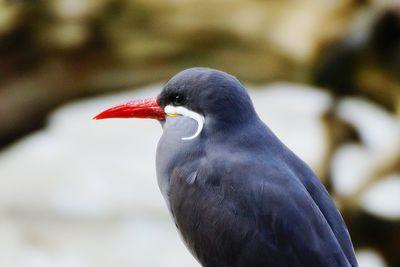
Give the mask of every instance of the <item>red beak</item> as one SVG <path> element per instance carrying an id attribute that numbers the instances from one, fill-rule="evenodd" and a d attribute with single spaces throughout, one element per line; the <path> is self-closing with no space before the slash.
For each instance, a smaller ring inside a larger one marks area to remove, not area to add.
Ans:
<path id="1" fill-rule="evenodd" d="M 94 117 L 95 120 L 113 118 L 147 118 L 161 120 L 165 120 L 165 113 L 163 109 L 158 105 L 156 96 L 152 98 L 149 98 L 141 100 L 136 100 L 128 102 L 124 104 L 118 105 L 102 112 Z"/>

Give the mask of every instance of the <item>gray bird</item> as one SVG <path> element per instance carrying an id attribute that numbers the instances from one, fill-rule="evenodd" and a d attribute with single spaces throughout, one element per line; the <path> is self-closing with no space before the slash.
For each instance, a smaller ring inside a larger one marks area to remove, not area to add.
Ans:
<path id="1" fill-rule="evenodd" d="M 204 267 L 356 267 L 357 263 L 349 234 L 344 221 L 325 188 L 309 167 L 282 143 L 260 119 L 255 111 L 251 100 L 246 90 L 236 78 L 224 72 L 207 68 L 192 68 L 180 72 L 167 83 L 158 97 L 134 101 L 109 109 L 97 115 L 94 119 L 117 118 L 152 118 L 160 121 L 163 129 L 163 134 L 158 144 L 156 160 L 158 183 L 177 227 L 190 251 Z"/>

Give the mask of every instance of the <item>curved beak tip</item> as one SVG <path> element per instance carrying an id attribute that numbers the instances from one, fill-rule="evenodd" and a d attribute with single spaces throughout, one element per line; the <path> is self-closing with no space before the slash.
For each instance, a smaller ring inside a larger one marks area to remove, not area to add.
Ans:
<path id="1" fill-rule="evenodd" d="M 91 120 L 98 120 L 102 119 L 101 114 L 103 113 L 100 113 L 95 116 L 91 118 L 93 119 Z"/>
<path id="2" fill-rule="evenodd" d="M 110 119 L 111 118 L 118 118 L 119 115 L 123 115 L 123 113 L 117 112 L 112 112 L 115 108 L 115 107 L 103 111 L 93 117 L 92 116 L 92 120 Z"/>

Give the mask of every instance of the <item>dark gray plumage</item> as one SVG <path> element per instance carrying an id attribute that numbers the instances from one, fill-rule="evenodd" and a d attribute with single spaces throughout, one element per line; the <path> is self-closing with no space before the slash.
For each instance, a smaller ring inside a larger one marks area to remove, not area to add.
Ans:
<path id="1" fill-rule="evenodd" d="M 164 109 L 167 105 L 182 106 L 205 117 L 204 127 L 200 135 L 192 140 L 181 140 L 181 137 L 188 136 L 196 131 L 197 123 L 190 118 L 184 116 L 168 117 L 162 123 L 164 132 L 158 144 L 156 164 L 159 185 L 177 226 L 188 248 L 204 267 L 318 267 L 332 267 L 357 266 L 351 241 L 346 227 L 341 216 L 326 190 L 308 166 L 290 151 L 257 116 L 247 92 L 237 79 L 223 72 L 205 68 L 192 68 L 179 73 L 167 83 L 158 98 L 158 102 Z"/>

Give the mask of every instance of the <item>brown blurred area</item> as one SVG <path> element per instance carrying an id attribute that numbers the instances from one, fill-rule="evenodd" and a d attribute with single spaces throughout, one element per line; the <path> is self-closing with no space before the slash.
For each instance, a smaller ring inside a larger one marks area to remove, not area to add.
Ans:
<path id="1" fill-rule="evenodd" d="M 71 100 L 108 92 L 120 91 L 130 88 L 155 82 L 164 82 L 175 73 L 185 68 L 196 66 L 204 66 L 221 69 L 233 74 L 246 83 L 263 84 L 281 80 L 308 84 L 330 91 L 336 100 L 349 96 L 362 97 L 381 107 L 395 118 L 400 121 L 400 5 L 399 1 L 359 0 L 307 0 L 303 1 L 217 0 L 53 0 L 0 0 L 0 147 L 5 148 L 26 134 L 42 127 L 49 112 Z M 356 247 L 372 247 L 382 254 L 390 267 L 400 266 L 400 219 L 387 219 L 359 210 L 354 196 L 336 199 L 341 207 Z M 333 144 L 338 145 L 350 140 L 359 142 L 360 136 L 344 122 L 328 113 L 326 120 L 330 123 Z M 380 170 L 379 175 L 400 171 L 400 158 L 396 157 Z M 329 181 L 330 176 L 327 172 L 324 178 L 329 189 L 333 186 Z"/>
<path id="2" fill-rule="evenodd" d="M 360 35 L 367 35 L 386 7 L 374 2 L 360 1 L 216 1 L 174 1 L 140 0 L 136 1 L 110 0 L 60 0 L 52 1 L 2 0 L 0 5 L 0 121 L 5 122 L 0 129 L 0 145 L 4 145 L 27 132 L 40 126 L 46 113 L 58 105 L 70 99 L 157 81 L 163 81 L 181 69 L 192 66 L 207 66 L 225 70 L 248 82 L 263 83 L 275 80 L 286 80 L 308 82 L 316 81 L 323 85 L 331 85 L 342 92 L 357 90 L 374 95 L 374 84 L 383 82 L 391 87 L 386 91 L 391 94 L 396 84 L 392 77 L 375 70 L 372 62 L 370 69 L 354 67 L 348 71 L 341 67 L 351 68 L 361 60 L 387 62 L 382 58 L 365 59 L 361 54 L 366 49 L 386 51 L 385 42 L 396 42 L 378 37 L 394 26 L 393 31 L 398 27 L 398 18 L 395 12 L 392 26 L 389 18 L 376 35 L 376 40 L 350 40 L 345 36 L 353 34 L 348 30 L 353 28 Z M 380 100 L 391 106 L 392 96 Z M 335 66 L 344 73 L 328 74 L 336 71 Z M 361 72 L 373 72 L 375 76 L 365 75 Z M 376 87 L 377 98 L 383 98 Z M 323 49 L 330 45 L 335 45 L 334 49 Z M 370 77 L 366 82 L 360 75 Z M 318 65 L 316 78 L 314 71 Z M 396 66 L 383 66 L 389 68 Z"/>

